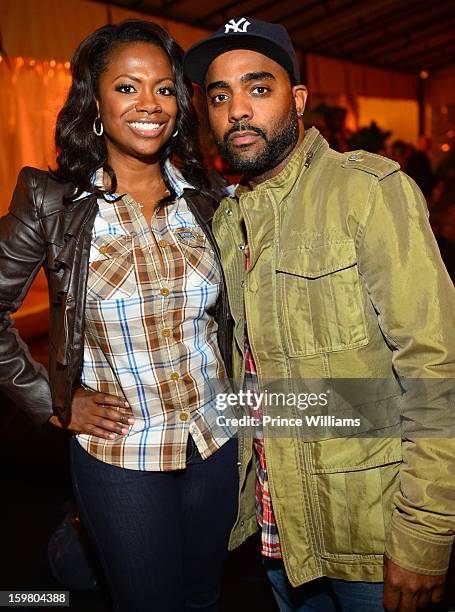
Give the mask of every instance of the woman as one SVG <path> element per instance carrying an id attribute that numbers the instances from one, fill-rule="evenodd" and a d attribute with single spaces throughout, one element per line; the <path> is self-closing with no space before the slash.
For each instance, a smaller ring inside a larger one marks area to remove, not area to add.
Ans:
<path id="1" fill-rule="evenodd" d="M 208 221 L 217 197 L 209 188 L 196 146 L 197 121 L 190 99 L 190 84 L 184 81 L 181 65 L 182 50 L 165 30 L 150 22 L 134 20 L 100 28 L 81 43 L 72 61 L 73 84 L 56 124 L 57 170 L 47 173 L 29 168 L 22 169 L 8 215 L 0 221 L 0 379 L 2 388 L 38 422 L 50 421 L 79 433 L 70 441 L 74 490 L 83 521 L 95 542 L 116 610 L 215 610 L 229 531 L 235 517 L 237 480 L 236 443 L 231 431 L 216 427 L 215 382 L 226 377 L 229 338 L 229 319 L 220 265 Z M 43 265 L 48 277 L 51 308 L 50 365 L 49 382 L 11 328 L 8 314 L 18 308 L 36 272 Z"/>

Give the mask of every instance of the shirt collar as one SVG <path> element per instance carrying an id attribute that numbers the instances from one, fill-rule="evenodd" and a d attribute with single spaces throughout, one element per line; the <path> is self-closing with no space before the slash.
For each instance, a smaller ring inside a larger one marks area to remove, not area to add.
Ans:
<path id="1" fill-rule="evenodd" d="M 173 165 L 168 158 L 165 163 L 164 169 L 166 173 L 167 177 L 172 188 L 178 197 L 182 197 L 184 188 L 194 189 L 194 186 L 187 182 L 180 171 Z"/>
<path id="2" fill-rule="evenodd" d="M 164 165 L 164 169 L 167 178 L 177 197 L 180 198 L 183 194 L 184 189 L 194 189 L 194 186 L 187 181 L 177 167 L 173 165 L 171 161 L 167 159 Z M 103 168 L 99 168 L 92 177 L 92 183 L 94 187 L 103 188 Z M 90 192 L 85 191 L 78 196 L 75 201 L 81 199 L 90 195 Z M 104 197 L 107 200 L 112 200 L 119 196 L 112 194 L 105 194 Z"/>

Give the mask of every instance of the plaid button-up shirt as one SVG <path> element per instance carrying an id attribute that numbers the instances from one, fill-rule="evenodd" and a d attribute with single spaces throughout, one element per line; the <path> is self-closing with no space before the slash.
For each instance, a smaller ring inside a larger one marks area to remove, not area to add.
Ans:
<path id="1" fill-rule="evenodd" d="M 98 199 L 99 211 L 93 228 L 85 313 L 85 341 L 82 383 L 90 389 L 124 397 L 131 406 L 121 410 L 136 417 L 127 435 L 106 440 L 90 435 L 79 435 L 78 440 L 89 453 L 101 460 L 116 466 L 138 470 L 166 471 L 185 468 L 188 435 L 192 436 L 202 457 L 206 458 L 218 449 L 235 432 L 216 425 L 216 403 L 217 381 L 226 377 L 216 340 L 217 324 L 208 311 L 215 303 L 219 293 L 220 273 L 213 251 L 202 230 L 197 224 L 183 197 L 183 187 L 191 187 L 168 161 L 165 170 L 177 196 L 176 201 L 155 212 L 149 223 L 141 212 L 140 205 L 127 195 L 115 201 L 107 196 Z"/>

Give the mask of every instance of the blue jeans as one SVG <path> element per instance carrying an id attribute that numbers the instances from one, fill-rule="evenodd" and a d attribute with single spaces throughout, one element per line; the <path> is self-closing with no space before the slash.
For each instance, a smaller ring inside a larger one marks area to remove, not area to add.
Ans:
<path id="1" fill-rule="evenodd" d="M 98 460 L 85 451 L 74 437 L 71 442 L 71 459 L 74 491 L 83 523 L 93 540 L 105 573 L 115 610 L 125 612 L 178 612 L 193 610 L 208 612 L 216 611 L 221 579 L 230 530 L 236 517 L 238 480 L 237 459 L 237 439 L 231 439 L 205 461 L 201 457 L 189 436 L 186 469 L 169 472 L 146 472 L 115 467 Z"/>
<path id="2" fill-rule="evenodd" d="M 356 582 L 337 579 L 332 579 L 325 577 L 314 580 L 295 588 L 290 584 L 282 567 L 274 567 L 282 564 L 278 562 L 270 563 L 267 559 L 265 563 L 268 578 L 271 584 L 276 601 L 281 612 L 383 612 L 382 600 L 383 596 L 383 583 Z"/>
<path id="3" fill-rule="evenodd" d="M 264 563 L 274 596 L 281 612 L 383 612 L 383 582 L 374 582 L 349 581 L 324 577 L 311 581 L 295 588 L 289 583 L 281 561 L 264 559 Z M 449 608 L 444 604 L 434 604 L 425 609 L 435 612 L 446 612 Z"/>

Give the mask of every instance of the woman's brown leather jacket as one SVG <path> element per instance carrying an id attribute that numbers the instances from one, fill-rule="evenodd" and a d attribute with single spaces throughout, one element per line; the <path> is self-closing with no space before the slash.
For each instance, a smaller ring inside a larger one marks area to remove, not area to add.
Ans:
<path id="1" fill-rule="evenodd" d="M 54 411 L 64 424 L 70 420 L 73 390 L 79 386 L 83 358 L 85 297 L 92 229 L 98 209 L 97 196 L 92 194 L 71 203 L 68 198 L 74 191 L 74 184 L 55 182 L 47 172 L 28 167 L 21 170 L 8 214 L 0 219 L 0 389 L 37 423 L 45 423 Z M 49 374 L 32 359 L 26 346 L 19 337 L 9 316 L 19 308 L 34 278 L 41 267 L 45 270 L 49 285 L 50 319 Z M 191 189 L 184 189 L 185 200 L 213 247 L 219 263 L 218 249 L 212 234 L 210 223 L 214 209 L 218 203 L 215 195 L 210 199 Z M 218 324 L 218 342 L 229 376 L 232 330 L 223 277 L 220 294 L 213 315 Z"/>

